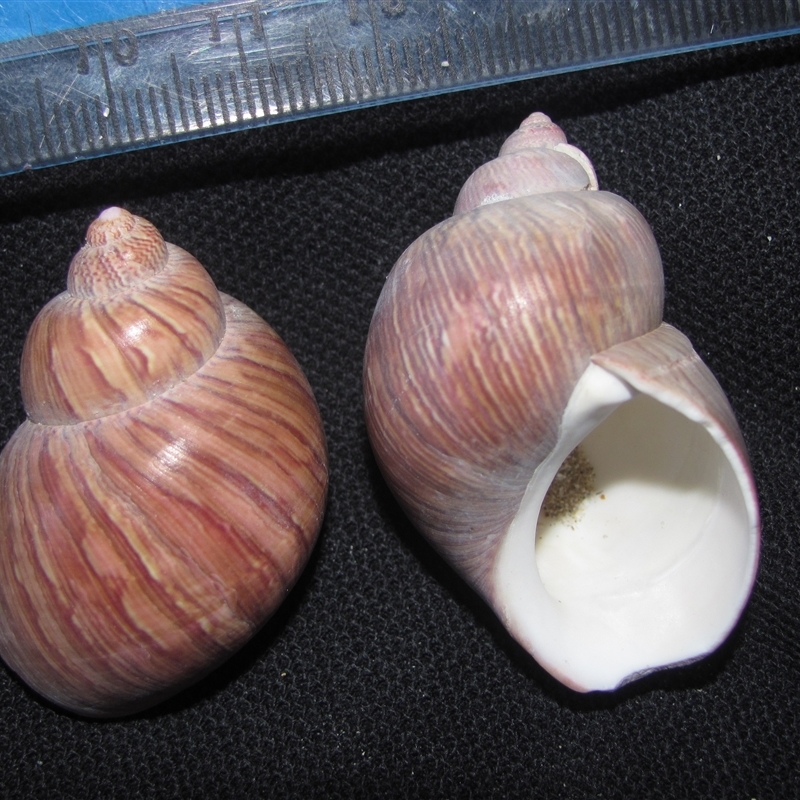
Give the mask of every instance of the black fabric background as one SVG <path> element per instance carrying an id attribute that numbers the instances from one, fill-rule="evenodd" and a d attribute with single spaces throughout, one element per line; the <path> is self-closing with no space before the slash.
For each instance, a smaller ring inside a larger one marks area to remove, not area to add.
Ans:
<path id="1" fill-rule="evenodd" d="M 35 696 L 6 668 L 0 669 L 0 793 L 5 798 L 480 797 L 515 798 L 799 798 L 800 595 L 798 501 L 800 395 L 798 186 L 800 179 L 800 38 L 789 38 L 531 81 L 337 115 L 0 178 L 0 291 L 4 308 L 0 337 L 0 434 L 5 441 L 24 417 L 18 392 L 18 363 L 25 333 L 38 308 L 63 288 L 66 270 L 90 220 L 104 207 L 116 203 L 155 222 L 166 238 L 197 255 L 224 290 L 250 305 L 280 332 L 305 370 L 321 406 L 330 448 L 330 500 L 319 544 L 301 580 L 279 612 L 253 642 L 207 680 L 148 713 L 121 721 L 91 722 L 61 712 Z M 372 310 L 393 261 L 416 236 L 449 214 L 459 188 L 473 169 L 495 155 L 504 138 L 534 109 L 549 113 L 594 162 L 602 186 L 631 200 L 649 220 L 662 249 L 667 285 L 666 319 L 686 332 L 728 392 L 748 444 L 763 506 L 763 551 L 757 586 L 742 620 L 720 651 L 696 665 L 654 675 L 617 693 L 581 696 L 558 685 L 513 643 L 486 608 L 410 527 L 377 472 L 366 438 L 360 396 L 361 358 Z"/>

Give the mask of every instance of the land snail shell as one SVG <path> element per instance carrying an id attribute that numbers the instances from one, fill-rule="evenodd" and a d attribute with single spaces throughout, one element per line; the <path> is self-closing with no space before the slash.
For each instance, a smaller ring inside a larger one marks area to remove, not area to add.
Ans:
<path id="1" fill-rule="evenodd" d="M 600 191 L 590 162 L 544 114 L 535 113 L 508 139 L 497 158 L 475 171 L 461 191 L 452 217 L 425 233 L 404 252 L 389 275 L 374 312 L 365 353 L 364 394 L 368 432 L 380 469 L 413 523 L 484 598 L 513 637 L 554 677 L 577 691 L 610 690 L 658 668 L 694 661 L 716 649 L 733 629 L 747 601 L 755 578 L 760 537 L 757 497 L 743 440 L 726 395 L 684 335 L 662 321 L 663 279 L 661 260 L 652 232 L 640 213 L 619 196 Z"/>
<path id="2" fill-rule="evenodd" d="M 154 705 L 205 675 L 250 639 L 276 609 L 298 577 L 314 545 L 321 524 L 327 489 L 327 452 L 318 407 L 300 367 L 274 330 L 248 307 L 217 290 L 205 269 L 190 254 L 164 241 L 152 224 L 123 210 L 110 207 L 88 229 L 87 242 L 71 263 L 67 290 L 50 301 L 34 320 L 22 356 L 22 391 L 27 417 L 0 455 L 0 656 L 26 683 L 54 703 L 84 716 L 105 717 L 129 714 Z"/>

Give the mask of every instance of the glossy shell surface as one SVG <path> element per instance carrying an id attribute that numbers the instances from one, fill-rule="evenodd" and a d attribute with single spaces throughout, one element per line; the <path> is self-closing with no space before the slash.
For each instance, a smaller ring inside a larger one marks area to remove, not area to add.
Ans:
<path id="1" fill-rule="evenodd" d="M 0 654 L 30 686 L 60 706 L 93 717 L 132 713 L 152 705 L 202 677 L 243 645 L 274 612 L 298 577 L 314 545 L 323 516 L 327 482 L 327 456 L 321 421 L 312 392 L 296 361 L 274 330 L 245 305 L 217 291 L 205 270 L 188 253 L 165 243 L 150 224 L 119 209 L 105 211 L 89 230 L 87 244 L 72 264 L 68 290 L 43 309 L 33 326 L 22 358 L 23 394 L 28 416 L 0 455 Z"/>

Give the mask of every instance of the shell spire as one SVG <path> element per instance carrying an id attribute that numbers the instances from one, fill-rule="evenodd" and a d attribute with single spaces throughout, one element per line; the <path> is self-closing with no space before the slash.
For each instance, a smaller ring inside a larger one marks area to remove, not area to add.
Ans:
<path id="1" fill-rule="evenodd" d="M 86 298 L 101 298 L 111 296 L 156 274 L 165 267 L 168 257 L 166 244 L 157 229 L 149 222 L 119 207 L 110 207 L 102 212 L 90 225 L 87 231 L 85 245 L 72 260 L 67 279 L 67 291 L 71 296 Z"/>
<path id="2" fill-rule="evenodd" d="M 206 270 L 189 253 L 165 242 L 153 224 L 120 208 L 109 208 L 89 226 L 85 244 L 70 263 L 67 291 L 50 300 L 34 321 L 24 347 L 21 366 L 21 383 L 24 406 L 31 421 L 46 424 L 68 424 L 109 415 L 141 404 L 172 387 L 196 371 L 214 354 L 225 332 L 225 316 L 220 295 Z"/>
<path id="3" fill-rule="evenodd" d="M 503 145 L 497 158 L 479 167 L 466 182 L 457 199 L 453 214 L 460 214 L 488 204 L 516 198 L 559 191 L 573 191 L 598 190 L 598 183 L 592 163 L 581 150 L 568 143 L 562 130 L 543 113 L 537 112 L 528 117 Z"/>

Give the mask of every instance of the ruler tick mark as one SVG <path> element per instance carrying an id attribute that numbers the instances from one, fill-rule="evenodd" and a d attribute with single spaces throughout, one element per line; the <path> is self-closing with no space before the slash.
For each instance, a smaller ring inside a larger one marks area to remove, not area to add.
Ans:
<path id="1" fill-rule="evenodd" d="M 306 27 L 305 32 L 305 45 L 307 61 L 310 67 L 316 102 L 318 108 L 323 108 L 324 102 L 321 81 L 318 68 L 314 44 L 311 34 L 310 28 Z M 306 105 L 304 94 L 304 105 L 311 108 L 310 97 Z M 298 72 L 302 75 L 302 71 L 298 64 Z"/>
<path id="2" fill-rule="evenodd" d="M 348 20 L 351 25 L 354 25 L 358 23 L 358 10 L 356 0 L 347 0 L 348 8 Z"/>
<path id="3" fill-rule="evenodd" d="M 422 36 L 418 36 L 416 43 L 416 46 L 420 68 L 420 74 L 423 84 L 426 88 L 430 88 L 431 84 L 431 77 L 428 65 L 426 42 L 426 38 Z"/>
<path id="4" fill-rule="evenodd" d="M 3 148 L 3 152 L 5 156 L 4 161 L 7 166 L 13 166 L 16 161 L 11 151 L 11 143 L 8 134 L 5 115 L 0 115 L 0 142 L 2 142 Z"/>
<path id="5" fill-rule="evenodd" d="M 461 73 L 463 78 L 468 80 L 470 76 L 469 59 L 465 37 L 459 28 L 456 28 L 453 33 L 453 37 L 458 51 L 459 62 L 462 67 Z"/>
<path id="6" fill-rule="evenodd" d="M 219 22 L 220 9 L 213 9 L 206 12 L 210 26 L 209 40 L 215 43 L 221 42 L 221 32 Z"/>
<path id="7" fill-rule="evenodd" d="M 53 111 L 59 140 L 60 154 L 65 156 L 69 154 L 69 152 L 65 136 L 66 131 L 64 121 L 62 116 L 60 103 L 53 103 Z"/>
<path id="8" fill-rule="evenodd" d="M 374 4 L 374 0 L 368 0 L 369 13 L 372 26 L 375 53 L 377 57 L 381 83 L 386 90 L 388 82 L 388 73 L 384 51 L 381 36 Z M 373 94 L 378 94 L 376 90 Z"/>
<path id="9" fill-rule="evenodd" d="M 107 119 L 104 112 L 103 104 L 99 96 L 95 95 L 93 99 L 95 108 L 95 117 L 101 143 L 105 143 L 108 135 L 107 126 Z"/>
<path id="10" fill-rule="evenodd" d="M 438 5 L 439 33 L 442 40 L 445 64 L 441 65 L 449 67 L 453 62 L 453 54 L 451 50 L 449 33 L 447 21 L 443 5 L 441 3 Z"/>
<path id="11" fill-rule="evenodd" d="M 234 104 L 235 117 L 237 121 L 243 121 L 243 108 L 239 92 L 238 82 L 236 74 L 232 69 L 228 75 L 232 98 L 233 98 Z"/>
<path id="12" fill-rule="evenodd" d="M 35 82 L 35 90 L 40 119 L 42 124 L 44 143 L 50 157 L 55 158 L 56 154 L 49 132 L 50 128 L 50 118 L 48 118 L 45 107 L 44 96 L 41 79 L 37 78 Z"/>
<path id="13" fill-rule="evenodd" d="M 270 78 L 273 90 L 273 93 L 276 99 L 276 110 L 278 114 L 283 114 L 285 108 L 282 94 L 280 88 L 280 81 L 276 63 L 271 58 L 269 62 L 270 74 Z"/>
<path id="14" fill-rule="evenodd" d="M 178 103 L 181 124 L 183 131 L 189 131 L 189 125 L 188 114 L 184 96 L 181 76 L 176 57 L 174 52 L 170 52 L 170 65 L 173 84 L 175 89 L 175 93 Z"/>
<path id="15" fill-rule="evenodd" d="M 256 118 L 256 114 L 255 103 L 250 76 L 248 62 L 243 43 L 240 22 L 238 16 L 234 13 L 233 18 L 235 35 L 246 100 L 251 120 Z M 242 119 L 242 114 L 237 111 L 237 119 Z"/>
<path id="16" fill-rule="evenodd" d="M 151 85 L 148 89 L 148 96 L 153 120 L 154 130 L 154 134 L 157 138 L 161 138 L 163 134 L 163 130 L 160 117 L 158 110 L 158 101 L 155 87 Z"/>
<path id="17" fill-rule="evenodd" d="M 404 81 L 402 67 L 400 63 L 396 42 L 391 38 L 388 42 L 388 46 L 392 67 L 393 75 L 398 93 L 402 92 L 404 87 Z"/>
<path id="18" fill-rule="evenodd" d="M 26 148 L 24 142 L 23 129 L 21 115 L 18 110 L 13 113 L 13 124 L 17 147 L 20 163 L 25 163 L 29 160 L 26 157 Z"/>
<path id="19" fill-rule="evenodd" d="M 322 57 L 323 70 L 328 91 L 329 100 L 329 104 L 334 105 L 339 103 L 336 84 L 330 58 L 328 54 L 324 54 Z M 344 100 L 344 95 L 341 99 Z"/>
<path id="20" fill-rule="evenodd" d="M 336 62 L 342 93 L 342 98 L 344 103 L 349 103 L 351 99 L 350 85 L 347 67 L 347 61 L 345 55 L 341 50 L 337 49 L 336 54 Z"/>
<path id="21" fill-rule="evenodd" d="M 371 56 L 369 49 L 365 46 L 362 52 L 365 68 L 367 83 L 371 97 L 374 98 L 378 97 L 377 83 Z"/>
<path id="22" fill-rule="evenodd" d="M 138 115 L 141 132 L 145 141 L 149 139 L 150 137 L 149 131 L 141 89 L 137 87 L 134 92 L 134 99 Z"/>
<path id="23" fill-rule="evenodd" d="M 298 80 L 298 84 L 300 91 L 300 95 L 302 106 L 302 110 L 306 111 L 310 110 L 312 106 L 304 66 L 305 59 L 297 59 L 295 63 L 295 67 Z"/>
<path id="24" fill-rule="evenodd" d="M 167 120 L 167 124 L 172 135 L 176 134 L 176 121 L 173 110 L 169 91 L 166 84 L 162 84 L 161 91 L 161 95 Z"/>
<path id="25" fill-rule="evenodd" d="M 505 27 L 501 34 L 508 38 L 510 54 L 512 60 L 514 73 L 522 70 L 523 61 L 517 33 L 517 25 L 514 19 L 512 7 L 510 1 L 506 0 L 505 5 Z"/>
<path id="26" fill-rule="evenodd" d="M 356 50 L 353 46 L 349 50 L 349 60 L 353 76 L 356 97 L 358 101 L 362 101 L 364 97 L 364 88 Z"/>
<path id="27" fill-rule="evenodd" d="M 216 72 L 215 75 L 215 83 L 220 106 L 220 109 L 224 124 L 228 124 L 230 121 L 230 115 L 222 76 L 220 72 Z"/>
<path id="28" fill-rule="evenodd" d="M 412 46 L 408 37 L 404 37 L 402 41 L 402 46 L 409 83 L 412 91 L 416 88 L 418 84 L 417 71 L 415 67 L 412 51 Z"/>
<path id="29" fill-rule="evenodd" d="M 114 92 L 110 77 L 108 64 L 102 39 L 99 39 L 97 43 L 97 49 L 101 67 L 101 72 L 106 89 L 108 100 L 109 112 L 111 120 L 114 137 L 116 143 L 121 143 L 121 135 L 119 121 L 117 115 L 116 105 L 114 97 Z"/>
<path id="30" fill-rule="evenodd" d="M 265 69 L 263 64 L 259 64 L 256 68 L 256 77 L 259 95 L 260 100 L 264 117 L 269 118 L 271 111 L 266 83 Z"/>
<path id="31" fill-rule="evenodd" d="M 204 126 L 203 123 L 202 111 L 197 90 L 197 86 L 194 78 L 189 78 L 189 89 L 194 117 L 195 121 L 196 129 L 201 131 Z"/>
<path id="32" fill-rule="evenodd" d="M 216 112 L 213 100 L 213 96 L 210 81 L 207 75 L 203 75 L 202 81 L 206 106 L 208 114 L 209 124 L 211 127 L 215 127 L 217 123 L 216 118 Z"/>
<path id="33" fill-rule="evenodd" d="M 293 87 L 295 85 L 291 75 L 289 63 L 285 61 L 283 64 L 283 70 L 286 87 L 289 106 L 292 111 L 296 112 L 298 108 Z"/>
<path id="34" fill-rule="evenodd" d="M 136 141 L 136 136 L 133 116 L 131 112 L 130 105 L 128 100 L 127 91 L 124 89 L 120 89 L 119 94 L 126 126 L 128 141 L 132 143 Z"/>
<path id="35" fill-rule="evenodd" d="M 30 160 L 34 162 L 42 159 L 41 148 L 35 124 L 35 119 L 33 109 L 29 107 L 25 110 L 27 111 L 27 117 L 28 129 L 33 157 L 34 158 Z"/>
<path id="36" fill-rule="evenodd" d="M 264 29 L 260 6 L 258 2 L 251 3 L 250 12 L 253 26 L 252 37 L 256 39 L 263 40 L 265 39 L 265 31 Z"/>
<path id="37" fill-rule="evenodd" d="M 81 103 L 81 115 L 83 126 L 86 136 L 87 145 L 90 150 L 94 150 L 96 145 L 94 139 L 92 122 L 86 98 L 82 98 Z"/>

